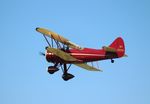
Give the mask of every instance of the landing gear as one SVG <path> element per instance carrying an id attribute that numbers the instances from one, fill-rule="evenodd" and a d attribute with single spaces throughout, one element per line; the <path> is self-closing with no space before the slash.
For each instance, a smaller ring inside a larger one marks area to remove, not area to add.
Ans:
<path id="1" fill-rule="evenodd" d="M 63 74 L 62 77 L 64 81 L 68 81 L 70 79 L 74 78 L 74 75 L 73 75 L 69 73 L 65 73 L 67 74 Z"/>
<path id="2" fill-rule="evenodd" d="M 48 73 L 53 74 L 59 70 L 57 67 L 58 64 L 53 65 L 55 66 L 49 66 L 48 69 Z"/>
<path id="3" fill-rule="evenodd" d="M 114 61 L 115 60 L 111 59 L 111 63 L 114 63 Z"/>
<path id="4" fill-rule="evenodd" d="M 69 68 L 67 68 L 67 66 L 68 65 L 64 64 L 63 74 L 62 77 L 64 81 L 67 81 L 75 77 L 73 76 L 75 75 L 73 75 L 69 73 L 68 74 L 68 70 L 70 67 L 69 65 Z"/>
<path id="5" fill-rule="evenodd" d="M 75 77 L 73 76 L 75 75 L 73 75 L 69 73 L 68 72 L 68 71 L 71 66 L 71 64 L 68 68 L 67 65 L 68 64 L 59 64 L 57 63 L 53 66 L 49 66 L 48 68 L 48 72 L 49 74 L 53 74 L 59 70 L 58 67 L 60 67 L 60 65 L 63 72 L 62 79 L 65 81 L 67 81 Z M 62 68 L 62 66 L 63 66 L 63 67 Z"/>

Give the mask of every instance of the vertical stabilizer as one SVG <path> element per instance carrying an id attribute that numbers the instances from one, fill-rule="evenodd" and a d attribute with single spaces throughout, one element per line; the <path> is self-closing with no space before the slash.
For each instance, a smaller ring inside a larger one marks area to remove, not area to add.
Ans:
<path id="1" fill-rule="evenodd" d="M 112 48 L 114 48 L 116 50 L 118 57 L 120 57 L 124 56 L 125 52 L 125 47 L 123 39 L 120 37 L 119 37 L 115 39 L 109 47 Z"/>

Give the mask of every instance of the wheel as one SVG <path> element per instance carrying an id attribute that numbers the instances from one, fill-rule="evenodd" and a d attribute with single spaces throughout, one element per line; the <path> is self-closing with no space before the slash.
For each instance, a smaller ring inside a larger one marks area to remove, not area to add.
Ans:
<path id="1" fill-rule="evenodd" d="M 114 63 L 114 61 L 115 60 L 111 59 L 111 63 Z"/>
<path id="2" fill-rule="evenodd" d="M 48 73 L 53 74 L 59 70 L 58 68 L 53 66 L 49 66 L 48 69 Z"/>
<path id="3" fill-rule="evenodd" d="M 75 75 L 73 75 L 69 73 L 65 73 L 67 74 L 63 74 L 62 77 L 64 81 L 67 81 L 75 77 L 73 76 Z"/>

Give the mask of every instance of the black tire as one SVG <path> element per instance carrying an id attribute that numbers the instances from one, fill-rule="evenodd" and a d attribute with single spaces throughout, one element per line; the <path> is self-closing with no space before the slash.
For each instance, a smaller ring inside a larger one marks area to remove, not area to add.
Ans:
<path id="1" fill-rule="evenodd" d="M 114 63 L 114 61 L 115 60 L 111 59 L 111 63 Z"/>
<path id="2" fill-rule="evenodd" d="M 48 69 L 48 73 L 53 74 L 59 70 L 58 68 L 53 66 L 49 66 Z"/>
<path id="3" fill-rule="evenodd" d="M 69 73 L 65 73 L 67 74 L 63 74 L 62 77 L 64 81 L 67 81 L 75 77 L 73 76 L 75 75 L 73 75 Z"/>

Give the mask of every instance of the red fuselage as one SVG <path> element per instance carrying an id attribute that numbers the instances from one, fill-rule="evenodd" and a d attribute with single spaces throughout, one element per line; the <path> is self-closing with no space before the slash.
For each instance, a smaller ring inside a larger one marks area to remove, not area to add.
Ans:
<path id="1" fill-rule="evenodd" d="M 116 52 L 118 53 L 111 53 L 107 52 L 103 49 L 98 49 L 84 48 L 83 50 L 71 49 L 66 51 L 64 51 L 68 53 L 75 58 L 79 60 L 75 61 L 71 62 L 73 61 L 65 61 L 53 54 L 53 53 L 46 51 L 46 59 L 48 62 L 59 63 L 80 63 L 89 62 L 101 60 L 110 59 L 122 57 L 124 53 L 123 52 L 121 53 Z"/>
<path id="2" fill-rule="evenodd" d="M 121 57 L 125 55 L 125 47 L 123 39 L 120 37 L 119 37 L 115 39 L 111 45 L 109 45 L 109 46 L 106 50 L 104 47 L 101 49 L 97 49 L 85 48 L 81 50 L 75 49 L 71 49 L 63 52 L 65 52 L 69 54 L 76 59 L 78 60 L 76 61 L 66 61 L 62 59 L 50 52 L 46 51 L 46 58 L 48 62 L 57 63 L 63 63 L 61 64 L 66 63 L 66 64 L 69 63 L 79 63 L 90 62 L 95 61 L 108 59 L 112 59 Z"/>

